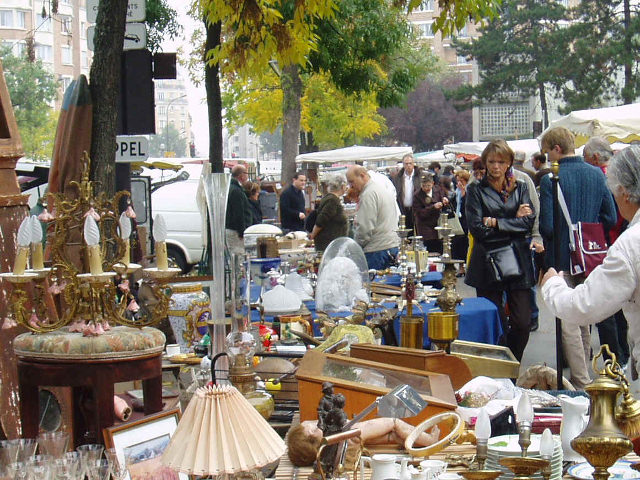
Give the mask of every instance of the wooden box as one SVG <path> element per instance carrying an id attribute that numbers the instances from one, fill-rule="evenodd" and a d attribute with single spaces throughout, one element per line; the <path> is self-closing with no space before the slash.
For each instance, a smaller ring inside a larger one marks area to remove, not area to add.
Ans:
<path id="1" fill-rule="evenodd" d="M 300 421 L 316 419 L 318 403 L 322 397 L 322 382 L 331 382 L 334 386 L 334 392 L 344 394 L 346 398 L 345 412 L 350 418 L 361 412 L 379 397 L 388 393 L 398 385 L 408 384 L 414 388 L 428 404 L 418 415 L 404 419 L 413 426 L 438 413 L 455 410 L 457 406 L 450 378 L 446 375 L 405 368 L 392 365 L 319 352 L 311 350 L 304 355 L 296 375 L 298 382 L 300 413 Z M 375 412 L 364 418 L 368 419 L 376 416 Z"/>
<path id="2" fill-rule="evenodd" d="M 517 378 L 519 375 L 519 370 L 520 364 L 508 347 L 494 345 L 467 341 L 456 340 L 451 343 L 451 355 L 461 358 L 466 362 L 473 376 L 485 376 L 495 378 Z"/>
<path id="3" fill-rule="evenodd" d="M 396 366 L 448 375 L 455 391 L 459 389 L 473 378 L 470 370 L 465 361 L 455 356 L 447 354 L 443 351 L 434 351 L 382 345 L 364 344 L 352 344 L 350 348 L 350 357 L 395 365 Z"/>

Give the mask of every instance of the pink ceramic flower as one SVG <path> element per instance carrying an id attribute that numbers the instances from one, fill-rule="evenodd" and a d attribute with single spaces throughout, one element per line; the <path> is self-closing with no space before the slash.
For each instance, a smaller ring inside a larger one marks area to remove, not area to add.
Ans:
<path id="1" fill-rule="evenodd" d="M 102 335 L 106 332 L 104 330 L 101 322 L 97 322 L 95 326 L 95 334 L 98 335 Z"/>
<path id="2" fill-rule="evenodd" d="M 33 328 L 38 328 L 40 325 L 40 321 L 35 312 L 32 312 L 32 313 L 28 322 L 29 325 Z"/>
<path id="3" fill-rule="evenodd" d="M 134 219 L 136 218 L 136 214 L 131 205 L 128 205 L 127 209 L 125 211 L 125 215 L 129 218 Z"/>
<path id="4" fill-rule="evenodd" d="M 100 216 L 95 210 L 92 206 L 84 215 L 83 217 L 85 218 L 90 215 L 96 222 L 100 221 Z"/>
<path id="5" fill-rule="evenodd" d="M 84 321 L 82 320 L 75 320 L 70 324 L 68 328 L 69 332 L 84 332 L 84 330 L 86 325 Z"/>
<path id="6" fill-rule="evenodd" d="M 118 283 L 118 287 L 122 292 L 127 293 L 130 291 L 129 282 L 129 280 L 128 279 L 124 279 L 119 285 Z"/>
<path id="7" fill-rule="evenodd" d="M 105 332 L 111 330 L 111 326 L 108 321 L 104 320 L 102 323 L 102 327 Z"/>
<path id="8" fill-rule="evenodd" d="M 54 216 L 45 208 L 37 217 L 39 221 L 44 222 L 48 222 L 54 219 Z"/>
<path id="9" fill-rule="evenodd" d="M 5 330 L 13 328 L 17 326 L 17 322 L 15 320 L 12 316 L 7 316 L 6 318 L 5 316 L 1 329 Z"/>
<path id="10" fill-rule="evenodd" d="M 134 313 L 138 312 L 140 308 L 135 299 L 132 299 L 127 308 L 130 311 Z"/>

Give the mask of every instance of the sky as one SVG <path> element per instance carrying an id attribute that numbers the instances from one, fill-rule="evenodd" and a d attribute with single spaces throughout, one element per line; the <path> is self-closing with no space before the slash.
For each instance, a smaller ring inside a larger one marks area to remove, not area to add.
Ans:
<path id="1" fill-rule="evenodd" d="M 178 64 L 178 78 L 184 80 L 187 90 L 187 98 L 189 105 L 189 109 L 192 119 L 192 132 L 193 132 L 197 156 L 208 156 L 209 142 L 206 97 L 204 86 L 196 87 L 190 81 L 186 70 Z M 174 41 L 166 41 L 162 43 L 162 48 L 164 52 L 175 52 L 180 46 L 186 54 L 190 51 L 190 45 L 188 41 L 193 31 L 200 26 L 201 23 L 196 21 L 187 15 L 187 11 L 191 2 L 186 0 L 168 0 L 168 4 L 178 13 L 178 21 L 183 27 L 182 35 Z"/>

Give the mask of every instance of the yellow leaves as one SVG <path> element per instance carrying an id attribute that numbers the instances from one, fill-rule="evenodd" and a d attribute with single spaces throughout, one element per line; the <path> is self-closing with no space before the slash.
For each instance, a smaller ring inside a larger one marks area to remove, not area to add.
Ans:
<path id="1" fill-rule="evenodd" d="M 285 8 L 280 0 L 197 0 L 208 22 L 222 22 L 225 34 L 220 48 L 209 57 L 210 61 L 219 63 L 226 69 L 234 70 L 238 75 L 249 77 L 257 74 L 266 68 L 269 61 L 275 59 L 283 66 L 290 64 L 305 64 L 310 51 L 315 48 L 318 38 L 315 32 L 315 20 L 333 15 L 336 6 L 333 0 L 297 0 L 290 18 L 285 17 Z"/>

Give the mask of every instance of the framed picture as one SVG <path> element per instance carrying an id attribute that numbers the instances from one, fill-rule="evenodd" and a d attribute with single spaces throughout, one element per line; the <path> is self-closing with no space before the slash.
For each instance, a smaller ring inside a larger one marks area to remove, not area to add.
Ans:
<path id="1" fill-rule="evenodd" d="M 188 480 L 188 475 L 176 472 L 161 464 L 161 457 L 178 425 L 180 414 L 180 409 L 177 408 L 147 416 L 139 420 L 104 429 L 103 433 L 106 448 L 115 448 L 120 462 L 124 462 L 127 467 L 128 473 L 126 480 Z"/>

